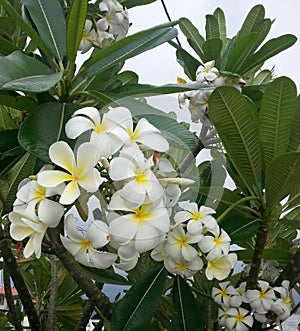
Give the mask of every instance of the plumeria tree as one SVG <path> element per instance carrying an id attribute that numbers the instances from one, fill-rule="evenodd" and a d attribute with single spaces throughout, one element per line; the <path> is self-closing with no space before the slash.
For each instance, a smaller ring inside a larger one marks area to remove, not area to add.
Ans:
<path id="1" fill-rule="evenodd" d="M 1 330 L 23 330 L 27 321 L 31 330 L 85 330 L 93 315 L 97 316 L 96 330 L 129 331 L 156 330 L 188 331 L 209 330 L 266 330 L 278 326 L 299 308 L 292 291 L 299 291 L 300 253 L 298 240 L 300 197 L 300 117 L 299 100 L 294 82 L 287 77 L 275 77 L 274 69 L 263 69 L 264 62 L 295 43 L 297 37 L 287 34 L 267 40 L 273 21 L 265 17 L 265 10 L 260 4 L 252 8 L 234 37 L 227 37 L 225 15 L 220 8 L 205 17 L 205 38 L 188 18 L 172 21 L 134 34 L 130 33 L 130 9 L 154 1 L 80 0 L 0 0 L 0 210 L 1 214 L 0 245 L 5 293 L 10 310 L 0 318 Z M 168 42 L 187 77 L 163 86 L 140 84 L 137 73 L 122 68 L 126 60 Z M 185 121 L 178 120 L 177 115 L 152 106 L 149 97 L 175 93 Z M 117 284 L 119 293 L 113 299 L 106 287 Z M 187 40 L 187 49 L 183 48 L 177 36 L 179 30 Z M 18 292 L 18 300 L 11 294 L 11 281 Z M 205 149 L 209 159 L 200 158 Z M 81 61 L 83 52 L 87 60 Z"/>

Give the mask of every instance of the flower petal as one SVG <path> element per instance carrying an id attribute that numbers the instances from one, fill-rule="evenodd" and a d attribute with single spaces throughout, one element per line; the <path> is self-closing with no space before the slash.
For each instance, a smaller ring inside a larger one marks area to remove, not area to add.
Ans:
<path id="1" fill-rule="evenodd" d="M 72 118 L 67 122 L 65 126 L 65 130 L 67 137 L 71 139 L 75 139 L 83 133 L 89 130 L 94 128 L 94 123 L 89 119 L 82 116 L 77 116 Z"/>
<path id="2" fill-rule="evenodd" d="M 68 205 L 73 203 L 80 195 L 80 191 L 76 181 L 72 181 L 68 183 L 63 192 L 59 200 L 60 203 L 64 205 Z"/>
<path id="3" fill-rule="evenodd" d="M 50 146 L 49 151 L 49 156 L 52 162 L 66 170 L 71 173 L 72 173 L 76 166 L 74 155 L 72 150 L 68 144 L 66 142 L 62 141 L 58 141 Z"/>
<path id="4" fill-rule="evenodd" d="M 96 221 L 91 222 L 86 231 L 85 235 L 85 239 L 91 242 L 93 247 L 96 248 L 102 247 L 106 245 L 109 241 L 108 239 L 109 237 L 109 233 L 107 224 L 101 221 L 94 220 Z"/>
<path id="5" fill-rule="evenodd" d="M 39 185 L 46 187 L 55 187 L 60 184 L 65 182 L 68 181 L 72 180 L 72 176 L 69 174 L 65 172 L 57 170 L 46 170 L 37 174 L 37 180 Z"/>
<path id="6" fill-rule="evenodd" d="M 57 202 L 48 199 L 44 199 L 39 203 L 38 208 L 38 216 L 41 221 L 45 223 L 50 227 L 55 227 L 59 224 L 61 219 L 64 214 L 64 207 L 60 204 Z"/>

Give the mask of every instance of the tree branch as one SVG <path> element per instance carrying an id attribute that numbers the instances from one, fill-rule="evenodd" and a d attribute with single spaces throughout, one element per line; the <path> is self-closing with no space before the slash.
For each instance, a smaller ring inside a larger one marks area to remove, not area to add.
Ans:
<path id="1" fill-rule="evenodd" d="M 51 269 L 50 274 L 51 272 L 50 279 L 50 295 L 48 308 L 47 323 L 47 330 L 50 331 L 55 330 L 56 307 L 57 288 L 58 284 L 58 275 L 57 258 L 51 254 L 50 259 Z"/>

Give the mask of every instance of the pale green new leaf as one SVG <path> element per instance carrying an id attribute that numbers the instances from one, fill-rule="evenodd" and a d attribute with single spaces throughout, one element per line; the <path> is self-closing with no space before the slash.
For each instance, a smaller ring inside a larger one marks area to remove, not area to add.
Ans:
<path id="1" fill-rule="evenodd" d="M 67 23 L 67 28 L 66 43 L 67 51 L 70 62 L 74 63 L 76 58 L 77 51 L 81 40 L 84 27 L 85 23 L 86 16 L 88 4 L 86 0 L 73 0 L 70 8 Z"/>
<path id="2" fill-rule="evenodd" d="M 41 38 L 48 49 L 55 58 L 62 62 L 62 61 L 66 54 L 66 26 L 64 13 L 62 8 L 58 0 L 22 0 L 22 2 L 27 9 L 29 13 L 31 18 L 35 25 Z"/>
<path id="3" fill-rule="evenodd" d="M 254 31 L 254 30 L 256 26 L 260 21 L 264 19 L 265 14 L 265 10 L 263 6 L 259 4 L 259 5 L 254 6 L 249 12 L 246 17 L 240 30 L 238 33 L 238 38 L 240 38 Z"/>
<path id="4" fill-rule="evenodd" d="M 180 21 L 179 26 L 181 30 L 186 37 L 190 45 L 195 51 L 202 60 L 203 58 L 203 50 L 202 46 L 205 40 L 200 34 L 198 30 L 189 19 L 185 18 L 180 18 Z"/>
<path id="5" fill-rule="evenodd" d="M 268 166 L 272 159 L 288 151 L 288 147 L 291 135 L 291 130 L 297 107 L 297 94 L 296 87 L 293 81 L 286 77 L 279 77 L 269 84 L 263 96 L 259 116 L 259 120 L 260 134 L 263 152 L 265 166 Z"/>
<path id="6" fill-rule="evenodd" d="M 295 36 L 290 34 L 286 34 L 276 38 L 274 38 L 265 43 L 258 51 L 249 57 L 240 70 L 241 73 L 244 73 L 255 67 L 264 63 L 264 61 L 265 61 L 281 52 L 286 49 L 292 46 L 297 40 Z"/>
<path id="7" fill-rule="evenodd" d="M 253 78 L 252 82 L 251 80 L 251 85 L 260 85 L 267 84 L 272 80 L 273 76 L 272 71 L 266 69 L 261 71 Z"/>
<path id="8" fill-rule="evenodd" d="M 280 155 L 272 160 L 269 164 L 266 170 L 265 186 L 266 192 L 266 199 L 269 211 L 275 206 L 283 199 L 296 189 L 299 189 L 300 175 L 300 152 L 291 152 Z"/>
<path id="9" fill-rule="evenodd" d="M 36 59 L 26 55 L 19 51 L 16 51 L 5 57 L 0 58 L 0 89 L 25 91 L 32 92 L 41 92 L 49 90 L 52 87 L 61 79 L 63 73 L 61 72 L 55 73 L 48 67 Z"/>
<path id="10" fill-rule="evenodd" d="M 220 33 L 218 20 L 215 16 L 211 15 L 206 15 L 206 23 L 205 27 L 206 33 L 206 40 L 214 38 L 220 38 Z"/>
<path id="11" fill-rule="evenodd" d="M 210 118 L 217 130 L 219 136 L 224 146 L 229 158 L 234 166 L 240 178 L 245 184 L 250 192 L 254 194 L 254 191 L 260 190 L 261 185 L 260 183 L 262 171 L 262 154 L 259 137 L 256 111 L 252 103 L 241 94 L 235 87 L 224 86 L 216 89 L 211 96 L 209 102 L 209 114 Z"/>

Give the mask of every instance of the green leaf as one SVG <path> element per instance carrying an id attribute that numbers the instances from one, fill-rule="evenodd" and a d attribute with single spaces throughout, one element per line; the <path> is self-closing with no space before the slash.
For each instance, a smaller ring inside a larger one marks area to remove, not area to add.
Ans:
<path id="1" fill-rule="evenodd" d="M 67 24 L 67 28 L 66 43 L 67 51 L 70 62 L 74 63 L 76 58 L 77 51 L 81 40 L 86 18 L 88 3 L 86 0 L 73 0 L 70 8 L 69 13 Z"/>
<path id="2" fill-rule="evenodd" d="M 241 74 L 241 69 L 244 63 L 246 62 L 250 55 L 252 55 L 254 47 L 257 41 L 257 33 L 253 33 L 246 35 L 241 38 L 237 39 L 237 40 L 230 54 L 228 54 L 227 62 L 225 65 L 225 70 L 231 71 L 232 72 L 236 72 Z"/>
<path id="3" fill-rule="evenodd" d="M 0 70 L 1 74 L 0 79 L 0 88 L 8 90 L 18 90 L 32 92 L 41 92 L 49 90 L 52 87 L 61 79 L 63 72 L 54 73 L 46 66 L 39 61 L 29 56 L 25 55 L 21 51 L 16 51 L 9 55 L 1 58 L 0 59 Z"/>
<path id="4" fill-rule="evenodd" d="M 259 122 L 261 142 L 262 146 L 265 166 L 267 167 L 272 159 L 286 152 L 287 152 L 291 134 L 291 130 L 297 108 L 297 92 L 296 87 L 293 81 L 286 77 L 279 77 L 269 84 L 263 96 L 259 116 Z"/>
<path id="5" fill-rule="evenodd" d="M 112 91 L 113 93 L 117 92 L 127 96 L 141 96 L 139 95 L 147 96 L 163 94 L 167 94 L 183 92 L 193 90 L 203 89 L 207 89 L 212 88 L 206 84 L 194 83 L 188 83 L 186 84 L 170 84 L 158 86 L 151 85 L 145 84 L 129 84 L 116 90 L 117 91 Z"/>
<path id="6" fill-rule="evenodd" d="M 196 331 L 203 330 L 205 326 L 202 321 L 198 310 L 198 306 L 190 287 L 186 282 L 181 276 L 176 276 L 172 292 L 174 311 L 172 318 L 171 331 Z"/>
<path id="7" fill-rule="evenodd" d="M 265 61 L 276 55 L 286 49 L 292 46 L 297 40 L 295 36 L 290 34 L 286 34 L 281 36 L 277 38 L 274 38 L 265 43 L 259 50 L 247 59 L 240 70 L 240 73 L 244 73 L 257 66 L 262 64 Z"/>
<path id="8" fill-rule="evenodd" d="M 84 63 L 80 73 L 86 72 L 87 76 L 90 77 L 94 76 L 98 73 L 103 71 L 115 65 L 116 64 L 126 60 L 155 47 L 176 37 L 177 35 L 177 30 L 173 28 L 162 26 L 157 27 L 142 31 L 118 41 L 96 53 L 90 59 Z"/>
<path id="9" fill-rule="evenodd" d="M 283 199 L 290 194 L 293 190 L 299 186 L 300 178 L 300 152 L 291 152 L 282 154 L 272 160 L 269 164 L 266 170 L 265 186 L 266 192 L 266 199 L 268 206 L 270 210 Z"/>
<path id="10" fill-rule="evenodd" d="M 251 82 L 252 85 L 260 85 L 267 84 L 272 80 L 273 76 L 272 71 L 266 69 L 261 71 L 253 78 L 253 80 Z"/>
<path id="11" fill-rule="evenodd" d="M 132 287 L 126 294 L 124 298 L 118 303 L 113 313 L 111 321 L 111 327 L 113 331 L 140 331 L 145 329 L 154 313 L 157 305 L 164 290 L 164 286 L 167 278 L 167 272 L 164 267 L 165 266 L 158 265 L 145 273 L 143 277 L 136 283 Z"/>
<path id="12" fill-rule="evenodd" d="M 299 150 L 300 142 L 300 129 L 299 131 L 300 125 L 300 96 L 298 96 L 297 101 L 297 107 L 291 129 L 290 141 L 289 142 L 288 151 L 294 151 Z"/>
<path id="13" fill-rule="evenodd" d="M 218 60 L 220 56 L 222 48 L 222 40 L 217 38 L 213 38 L 206 40 L 203 44 L 203 50 L 204 54 L 203 61 L 206 62 L 213 60 L 216 60 L 217 65 L 218 64 Z"/>
<path id="14" fill-rule="evenodd" d="M 1 36 L 0 37 L 0 53 L 2 53 L 4 55 L 8 55 L 14 51 L 17 50 L 19 50 L 20 49 L 11 42 L 5 38 Z"/>
<path id="15" fill-rule="evenodd" d="M 205 40 L 200 34 L 198 30 L 189 19 L 185 18 L 180 18 L 180 21 L 179 26 L 181 30 L 186 37 L 190 45 L 195 51 L 202 60 L 203 58 L 203 50 L 202 46 Z"/>
<path id="16" fill-rule="evenodd" d="M 262 153 L 261 149 L 255 108 L 235 87 L 224 86 L 216 89 L 211 96 L 209 102 L 209 116 L 215 126 L 228 155 L 242 181 L 244 182 L 250 192 L 254 193 L 256 189 L 260 189 L 260 182 L 262 171 Z"/>
<path id="17" fill-rule="evenodd" d="M 130 8 L 137 6 L 146 5 L 154 2 L 157 0 L 126 0 L 120 3 L 125 7 L 129 9 Z"/>
<path id="18" fill-rule="evenodd" d="M 82 266 L 82 267 L 88 275 L 89 277 L 95 281 L 105 284 L 112 284 L 122 286 L 128 286 L 129 284 L 128 280 L 122 276 L 110 270 L 104 270 L 88 267 Z"/>
<path id="19" fill-rule="evenodd" d="M 206 40 L 216 38 L 220 39 L 220 32 L 218 20 L 215 16 L 211 15 L 206 15 L 206 23 L 205 27 L 206 33 Z"/>
<path id="20" fill-rule="evenodd" d="M 42 40 L 47 47 L 51 54 L 61 62 L 66 55 L 66 26 L 64 13 L 62 8 L 58 0 L 22 0 L 22 2 L 27 9 L 29 13 L 31 18 L 35 25 Z"/>
<path id="21" fill-rule="evenodd" d="M 281 264 L 285 264 L 290 261 L 293 255 L 291 252 L 285 250 L 274 248 L 272 249 L 264 249 L 262 256 L 263 260 L 275 260 L 279 262 Z M 245 261 L 243 262 L 250 263 L 252 260 L 253 250 L 251 249 L 248 249 L 244 250 L 239 250 L 234 252 L 238 255 L 238 260 Z"/>
<path id="22" fill-rule="evenodd" d="M 256 26 L 260 21 L 264 19 L 265 14 L 265 10 L 263 6 L 261 5 L 256 5 L 251 9 L 247 15 L 239 32 L 238 33 L 238 38 L 240 38 L 254 31 L 254 30 Z"/>
<path id="23" fill-rule="evenodd" d="M 17 137 L 18 132 L 17 128 L 12 130 L 0 131 L 0 161 L 1 161 L 7 157 L 15 156 L 25 151 L 19 146 L 19 145 Z"/>
<path id="24" fill-rule="evenodd" d="M 257 23 L 254 27 L 252 31 L 252 32 L 256 32 L 258 36 L 257 38 L 257 42 L 254 48 L 255 51 L 261 44 L 264 41 L 270 30 L 272 25 L 272 21 L 269 19 L 263 19 L 263 20 Z"/>
<path id="25" fill-rule="evenodd" d="M 182 48 L 178 48 L 176 52 L 176 55 L 178 63 L 184 68 L 184 73 L 193 81 L 197 80 L 196 79 L 196 72 L 201 63 Z"/>
<path id="26" fill-rule="evenodd" d="M 66 122 L 71 116 L 75 109 L 79 108 L 79 105 L 71 104 L 45 103 L 37 107 L 33 113 L 29 115 L 20 127 L 18 138 L 21 146 L 26 150 L 47 162 L 49 162 L 49 158 L 48 153 L 50 145 L 59 140 L 69 140 L 65 135 L 64 128 Z M 51 121 L 49 121 L 50 115 L 51 117 Z"/>
<path id="27" fill-rule="evenodd" d="M 224 13 L 221 8 L 217 7 L 213 14 L 217 19 L 219 27 L 220 38 L 222 41 L 223 47 L 225 47 L 227 40 L 226 23 L 225 17 Z"/>
<path id="28" fill-rule="evenodd" d="M 51 54 L 48 49 L 46 45 L 42 40 L 38 34 L 22 17 L 16 10 L 11 3 L 11 1 L 7 0 L 0 0 L 1 3 L 8 15 L 10 15 L 16 22 L 27 34 L 35 43 L 39 48 L 47 57 L 51 58 Z"/>

